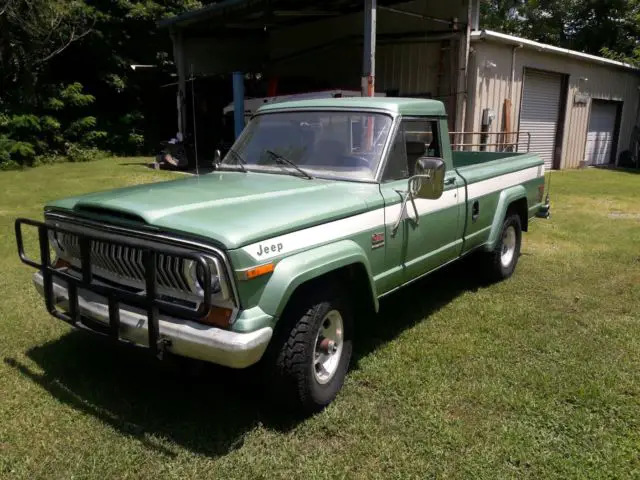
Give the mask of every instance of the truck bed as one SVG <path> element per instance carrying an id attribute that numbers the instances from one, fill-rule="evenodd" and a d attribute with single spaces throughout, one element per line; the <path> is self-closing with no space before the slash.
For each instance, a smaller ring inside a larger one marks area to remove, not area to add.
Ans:
<path id="1" fill-rule="evenodd" d="M 500 152 L 478 152 L 454 151 L 452 154 L 454 167 L 458 168 L 477 165 L 495 161 L 498 160 L 512 159 L 531 155 L 528 153 Z"/>
<path id="2" fill-rule="evenodd" d="M 476 152 L 453 152 L 453 162 L 456 172 L 463 178 L 467 193 L 467 204 L 464 252 L 485 244 L 489 239 L 491 228 L 496 217 L 496 213 L 502 192 L 511 189 L 524 187 L 526 194 L 526 202 L 527 216 L 531 217 L 541 205 L 541 200 L 538 196 L 539 186 L 544 184 L 543 169 L 543 161 L 539 155 L 530 153 Z M 473 216 L 472 202 L 478 216 Z"/>
<path id="3" fill-rule="evenodd" d="M 543 161 L 539 155 L 532 153 L 477 152 L 453 152 L 453 165 L 455 169 L 464 179 L 466 184 L 468 185 L 492 178 L 496 178 L 527 169 L 536 168 L 543 168 Z"/>

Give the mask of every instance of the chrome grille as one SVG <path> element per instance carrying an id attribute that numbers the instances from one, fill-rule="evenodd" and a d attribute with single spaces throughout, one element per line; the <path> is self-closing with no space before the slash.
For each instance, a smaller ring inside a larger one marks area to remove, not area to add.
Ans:
<path id="1" fill-rule="evenodd" d="M 104 241 L 92 240 L 91 245 L 91 263 L 95 270 L 95 274 L 99 275 L 103 273 L 124 280 L 128 283 L 144 285 L 145 280 L 142 249 L 138 248 L 118 245 Z M 187 293 L 196 293 L 190 286 L 185 271 L 185 259 L 175 256 L 159 254 L 156 262 L 158 279 L 158 285 L 167 289 Z M 79 264 L 80 254 L 79 240 L 76 235 L 64 233 L 58 235 L 57 240 L 62 249 L 62 256 L 73 263 Z"/>

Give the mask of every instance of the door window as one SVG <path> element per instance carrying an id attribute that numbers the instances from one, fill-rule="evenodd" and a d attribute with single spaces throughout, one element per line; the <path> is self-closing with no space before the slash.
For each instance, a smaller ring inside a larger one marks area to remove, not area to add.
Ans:
<path id="1" fill-rule="evenodd" d="M 403 119 L 400 125 L 390 150 L 389 156 L 381 181 L 386 182 L 410 178 L 414 173 L 416 161 L 422 156 L 435 157 L 441 157 L 442 150 L 438 133 L 438 120 L 426 119 Z"/>

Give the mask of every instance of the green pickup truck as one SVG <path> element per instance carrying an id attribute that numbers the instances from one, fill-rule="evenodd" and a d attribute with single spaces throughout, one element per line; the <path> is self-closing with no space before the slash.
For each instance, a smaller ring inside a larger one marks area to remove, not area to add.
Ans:
<path id="1" fill-rule="evenodd" d="M 89 194 L 53 201 L 44 207 L 44 221 L 16 219 L 16 238 L 21 261 L 37 269 L 33 279 L 50 313 L 76 327 L 150 350 L 155 355 L 172 354 L 242 369 L 256 363 L 277 398 L 309 413 L 329 405 L 341 388 L 351 360 L 355 327 L 364 329 L 378 308 L 380 298 L 472 252 L 484 259 L 486 277 L 496 281 L 511 276 L 518 262 L 522 235 L 534 217 L 548 217 L 549 201 L 545 195 L 544 164 L 534 153 L 452 152 L 443 103 L 434 100 L 403 98 L 338 98 L 285 102 L 261 107 L 222 160 L 216 155 L 214 172 L 192 177 Z M 23 231 L 37 229 L 40 255 L 26 255 Z"/>

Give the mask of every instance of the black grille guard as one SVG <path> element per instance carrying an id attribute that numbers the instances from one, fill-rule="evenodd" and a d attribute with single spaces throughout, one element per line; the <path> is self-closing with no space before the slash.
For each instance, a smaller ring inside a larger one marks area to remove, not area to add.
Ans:
<path id="1" fill-rule="evenodd" d="M 15 222 L 15 232 L 19 257 L 22 262 L 37 269 L 42 273 L 45 304 L 49 313 L 77 328 L 86 328 L 114 339 L 126 341 L 119 336 L 120 326 L 119 310 L 121 303 L 143 309 L 147 312 L 148 344 L 153 354 L 160 357 L 167 345 L 167 340 L 159 337 L 159 311 L 171 316 L 197 321 L 208 314 L 212 305 L 211 269 L 204 254 L 173 246 L 142 246 L 137 242 L 125 238 L 107 241 L 119 246 L 135 247 L 143 251 L 143 258 L 145 285 L 144 295 L 94 281 L 91 265 L 91 241 L 105 240 L 100 236 L 81 233 L 30 219 L 18 218 Z M 203 298 L 197 309 L 174 304 L 159 298 L 157 294 L 157 258 L 159 254 L 178 256 L 195 262 L 204 272 Z M 77 235 L 79 239 L 81 274 L 80 278 L 58 269 L 51 265 L 49 236 L 48 231 Z M 108 301 L 109 323 L 108 327 L 100 328 L 92 322 L 90 327 L 82 323 L 78 301 L 78 287 L 106 297 Z M 24 252 L 23 225 L 37 229 L 40 253 L 40 262 L 36 261 L 28 257 Z M 59 278 L 67 282 L 69 302 L 68 312 L 64 312 L 56 308 L 53 293 L 53 278 Z"/>

